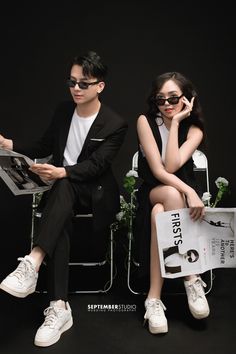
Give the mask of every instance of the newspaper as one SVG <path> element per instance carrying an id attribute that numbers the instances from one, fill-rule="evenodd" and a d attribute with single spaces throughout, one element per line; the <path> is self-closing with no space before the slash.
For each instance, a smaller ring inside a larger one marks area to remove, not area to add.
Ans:
<path id="1" fill-rule="evenodd" d="M 236 208 L 213 208 L 207 207 L 203 220 L 199 221 L 192 221 L 189 216 L 189 209 L 183 209 L 170 211 L 157 214 L 156 220 L 158 247 L 162 276 L 166 278 L 175 278 L 193 274 L 200 274 L 211 269 L 218 268 L 236 268 L 235 242 L 236 218 Z"/>
<path id="2" fill-rule="evenodd" d="M 0 176 L 14 195 L 31 194 L 45 191 L 51 188 L 52 182 L 48 183 L 47 181 L 43 181 L 39 176 L 29 170 L 30 166 L 35 163 L 35 162 L 26 156 L 16 152 L 8 150 L 0 149 Z"/>

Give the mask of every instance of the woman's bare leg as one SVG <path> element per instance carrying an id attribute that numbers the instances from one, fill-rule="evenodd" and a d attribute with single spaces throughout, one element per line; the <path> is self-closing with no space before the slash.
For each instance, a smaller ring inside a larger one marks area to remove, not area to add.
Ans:
<path id="1" fill-rule="evenodd" d="M 151 234 L 150 257 L 150 288 L 148 294 L 148 298 L 156 298 L 160 299 L 161 295 L 161 291 L 163 284 L 163 279 L 161 275 L 159 255 L 158 251 L 157 236 L 156 224 L 155 220 L 157 213 L 170 210 L 180 209 L 185 207 L 185 203 L 183 195 L 178 191 L 174 188 L 169 186 L 158 186 L 150 191 L 150 200 L 152 205 L 154 205 L 152 210 L 151 221 Z"/>
<path id="2" fill-rule="evenodd" d="M 164 208 L 162 204 L 158 203 L 153 207 L 152 211 L 151 220 L 151 235 L 150 256 L 150 287 L 148 295 L 148 298 L 156 298 L 160 299 L 161 295 L 161 291 L 163 284 L 163 279 L 161 275 L 160 263 L 158 249 L 156 231 L 156 227 L 155 218 L 158 213 L 164 211 Z"/>

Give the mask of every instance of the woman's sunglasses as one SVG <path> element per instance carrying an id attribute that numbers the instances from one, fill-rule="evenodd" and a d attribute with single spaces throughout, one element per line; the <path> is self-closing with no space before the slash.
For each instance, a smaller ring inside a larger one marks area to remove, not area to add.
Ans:
<path id="1" fill-rule="evenodd" d="M 168 98 L 157 97 L 156 99 L 156 103 L 158 106 L 162 106 L 165 105 L 166 100 L 169 104 L 174 105 L 179 103 L 180 98 L 184 96 L 183 94 L 179 96 L 172 96 Z"/>

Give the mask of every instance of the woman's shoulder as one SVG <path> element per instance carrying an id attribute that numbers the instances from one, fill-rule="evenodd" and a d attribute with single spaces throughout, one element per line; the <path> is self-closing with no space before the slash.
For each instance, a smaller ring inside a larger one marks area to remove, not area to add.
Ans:
<path id="1" fill-rule="evenodd" d="M 142 113 L 138 116 L 137 120 L 140 120 L 147 119 L 146 115 Z"/>
<path id="2" fill-rule="evenodd" d="M 153 129 L 156 130 L 157 126 L 158 126 L 157 119 L 155 119 L 151 118 L 144 114 L 141 114 L 137 119 L 137 125 L 143 127 L 150 127 L 153 131 Z"/>
<path id="3" fill-rule="evenodd" d="M 201 137 L 201 138 L 203 137 L 203 133 L 201 129 L 198 126 L 194 125 L 190 125 L 188 131 L 188 136 L 193 135 L 197 135 Z"/>
<path id="4" fill-rule="evenodd" d="M 148 117 L 144 114 L 140 114 L 137 119 L 137 124 L 147 124 L 149 120 L 148 121 Z"/>

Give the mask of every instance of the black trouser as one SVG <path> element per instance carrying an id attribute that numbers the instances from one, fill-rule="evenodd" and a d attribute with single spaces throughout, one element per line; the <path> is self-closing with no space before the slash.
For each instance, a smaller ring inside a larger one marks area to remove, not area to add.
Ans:
<path id="1" fill-rule="evenodd" d="M 38 246 L 46 252 L 47 256 L 46 260 L 48 271 L 48 291 L 50 300 L 62 300 L 67 301 L 68 287 L 69 255 L 70 251 L 69 242 L 69 236 L 72 226 L 72 218 L 74 214 L 74 209 L 81 211 L 91 212 L 91 188 L 87 187 L 89 185 L 72 183 L 67 179 L 57 180 L 48 194 L 48 198 L 45 206 L 43 212 L 40 222 L 38 234 L 35 241 L 34 246 Z"/>

